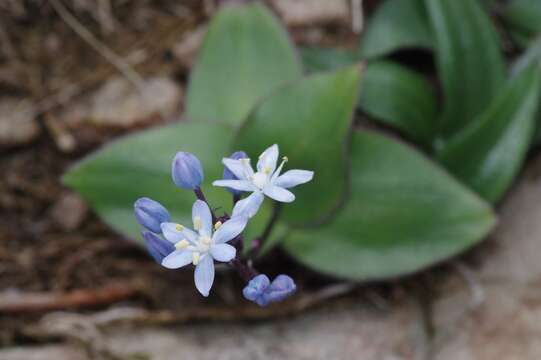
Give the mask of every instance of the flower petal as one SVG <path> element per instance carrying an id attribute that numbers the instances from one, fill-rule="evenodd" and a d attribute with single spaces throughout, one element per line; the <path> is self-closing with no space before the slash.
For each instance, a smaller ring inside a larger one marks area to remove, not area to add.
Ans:
<path id="1" fill-rule="evenodd" d="M 251 195 L 244 199 L 237 202 L 234 207 L 232 213 L 232 217 L 243 216 L 250 218 L 256 214 L 264 199 L 263 194 L 259 191 L 254 191 Z"/>
<path id="2" fill-rule="evenodd" d="M 175 250 L 170 254 L 163 259 L 161 265 L 169 269 L 176 269 L 184 266 L 192 262 L 192 252 L 187 250 Z"/>
<path id="3" fill-rule="evenodd" d="M 260 156 L 257 164 L 257 168 L 258 172 L 263 172 L 266 168 L 268 174 L 273 173 L 276 167 L 277 162 L 279 153 L 279 149 L 277 144 L 275 144 L 265 150 Z"/>
<path id="4" fill-rule="evenodd" d="M 215 244 L 225 243 L 233 239 L 237 236 L 243 231 L 246 226 L 248 219 L 246 216 L 233 216 L 231 219 L 222 224 L 214 234 L 212 239 Z"/>
<path id="5" fill-rule="evenodd" d="M 215 260 L 222 262 L 228 262 L 235 258 L 236 254 L 236 248 L 228 244 L 214 244 L 210 249 L 210 253 Z"/>
<path id="6" fill-rule="evenodd" d="M 211 236 L 213 223 L 212 222 L 212 217 L 211 212 L 207 203 L 201 200 L 196 200 L 193 205 L 192 210 L 192 219 L 194 224 L 194 228 L 202 234 L 209 236 Z M 201 230 L 197 229 L 196 222 L 196 218 L 199 218 Z"/>
<path id="7" fill-rule="evenodd" d="M 264 188 L 263 191 L 264 194 L 273 199 L 280 202 L 287 202 L 285 203 L 293 202 L 295 199 L 295 195 L 289 191 L 281 187 L 272 185 Z"/>
<path id="8" fill-rule="evenodd" d="M 178 229 L 179 224 L 175 223 L 168 222 L 161 224 L 161 228 L 165 239 L 172 243 L 176 243 L 184 239 L 185 239 L 191 243 L 195 242 L 197 238 L 197 234 L 190 229 L 181 226 L 181 230 Z"/>
<path id="9" fill-rule="evenodd" d="M 251 166 L 249 165 L 244 164 L 241 160 L 237 160 L 228 158 L 224 158 L 223 157 L 222 162 L 238 179 L 242 180 L 246 180 L 247 178 L 247 171 L 250 172 Z"/>
<path id="10" fill-rule="evenodd" d="M 293 169 L 295 170 L 290 170 L 286 172 L 280 176 L 274 181 L 273 185 L 278 186 L 284 188 L 290 188 L 310 181 L 313 179 L 314 171 L 303 170 Z"/>
<path id="11" fill-rule="evenodd" d="M 256 188 L 250 181 L 246 180 L 217 180 L 212 183 L 214 186 L 227 187 L 235 190 L 244 191 L 254 191 L 257 189 Z"/>
<path id="12" fill-rule="evenodd" d="M 202 295 L 206 297 L 208 296 L 214 280 L 215 271 L 214 264 L 212 256 L 206 255 L 201 260 L 195 269 L 194 276 L 195 285 L 197 289 Z"/>

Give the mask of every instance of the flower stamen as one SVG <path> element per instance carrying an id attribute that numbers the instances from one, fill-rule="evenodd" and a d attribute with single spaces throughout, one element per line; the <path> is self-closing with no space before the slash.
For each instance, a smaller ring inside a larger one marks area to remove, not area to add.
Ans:
<path id="1" fill-rule="evenodd" d="M 187 248 L 189 246 L 189 242 L 185 239 L 183 239 L 175 244 L 175 248 L 178 250 L 182 250 Z"/>
<path id="2" fill-rule="evenodd" d="M 193 252 L 192 255 L 192 261 L 193 265 L 198 265 L 200 261 L 200 253 L 198 252 Z"/>
<path id="3" fill-rule="evenodd" d="M 193 220 L 194 224 L 194 229 L 197 231 L 201 230 L 202 226 L 201 216 L 195 216 Z"/>

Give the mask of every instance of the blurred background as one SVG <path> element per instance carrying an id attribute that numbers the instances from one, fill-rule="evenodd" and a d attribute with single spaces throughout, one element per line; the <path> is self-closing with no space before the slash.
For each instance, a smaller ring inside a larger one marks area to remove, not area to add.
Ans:
<path id="1" fill-rule="evenodd" d="M 417 274 L 382 282 L 360 283 L 326 277 L 302 266 L 279 248 L 258 266 L 265 271 L 275 272 L 277 266 L 294 276 L 299 286 L 298 294 L 286 302 L 261 309 L 239 297 L 242 282 L 228 273 L 219 273 L 211 298 L 203 299 L 194 291 L 192 271 L 168 271 L 158 266 L 143 249 L 111 230 L 78 194 L 62 185 L 61 177 L 75 161 L 122 135 L 163 124 L 182 121 L 189 74 L 212 16 L 228 1 L 208 0 L 0 0 L 0 360 L 65 359 L 375 359 L 431 359 L 446 360 L 541 359 L 541 251 L 538 246 L 541 233 L 541 158 L 535 145 L 527 154 L 524 168 L 503 201 L 497 205 L 499 224 L 486 241 L 465 254 Z M 298 48 L 334 48 L 347 54 L 357 48 L 365 27 L 383 0 L 270 0 L 263 2 L 280 19 Z M 490 15 L 498 26 L 506 61 L 511 62 L 526 49 L 523 36 L 506 28 L 499 12 L 508 2 L 492 1 Z M 391 60 L 410 66 L 435 83 L 436 60 L 423 48 L 392 51 Z M 303 56 L 310 69 L 330 68 L 345 61 L 339 56 L 329 62 L 304 49 Z M 355 114 L 355 123 L 360 127 L 388 130 L 361 110 Z M 532 24 L 541 24 L 541 18 L 531 17 Z"/>

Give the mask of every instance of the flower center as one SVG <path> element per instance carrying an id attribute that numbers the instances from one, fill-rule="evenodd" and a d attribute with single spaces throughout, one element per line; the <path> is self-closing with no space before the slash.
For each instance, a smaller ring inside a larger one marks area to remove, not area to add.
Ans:
<path id="1" fill-rule="evenodd" d="M 268 176 L 266 173 L 262 172 L 256 172 L 253 177 L 253 184 L 260 189 L 262 189 L 267 185 L 268 181 Z"/>

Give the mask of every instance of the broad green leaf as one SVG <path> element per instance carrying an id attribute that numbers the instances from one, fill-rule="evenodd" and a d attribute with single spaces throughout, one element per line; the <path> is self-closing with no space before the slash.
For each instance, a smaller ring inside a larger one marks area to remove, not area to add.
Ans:
<path id="1" fill-rule="evenodd" d="M 502 90 L 488 109 L 466 129 L 448 142 L 438 157 L 443 164 L 460 179 L 486 199 L 492 202 L 498 201 L 505 192 L 521 167 L 535 128 L 535 116 L 539 101 L 540 82 L 538 68 L 531 67 L 512 80 Z"/>
<path id="2" fill-rule="evenodd" d="M 431 142 L 436 122 L 436 103 L 433 90 L 421 75 L 398 64 L 385 61 L 369 63 L 361 82 L 360 108 L 371 116 L 399 129 L 416 141 L 428 146 Z"/>
<path id="3" fill-rule="evenodd" d="M 541 34 L 536 39 L 536 40 L 532 42 L 531 46 L 518 58 L 512 66 L 511 71 L 512 76 L 516 76 L 529 67 L 537 65 L 539 70 L 541 71 Z M 537 113 L 536 118 L 536 129 L 534 137 L 534 142 L 537 146 L 541 141 L 541 96 L 538 105 Z"/>
<path id="4" fill-rule="evenodd" d="M 351 50 L 332 48 L 321 48 L 313 47 L 311 48 L 301 48 L 300 52 L 304 67 L 306 73 L 312 73 L 334 70 L 357 63 L 361 59 L 357 50 Z"/>
<path id="5" fill-rule="evenodd" d="M 537 0 L 512 0 L 509 4 L 503 11 L 502 16 L 505 22 L 509 24 L 513 29 L 533 35 L 541 32 L 541 1 Z"/>
<path id="6" fill-rule="evenodd" d="M 367 23 L 366 29 L 361 39 L 361 53 L 364 58 L 373 58 L 382 56 L 404 48 L 431 48 L 433 43 L 433 39 L 428 22 L 423 2 L 423 0 L 386 0 L 376 11 Z"/>
<path id="7" fill-rule="evenodd" d="M 351 157 L 351 189 L 347 204 L 331 223 L 317 228 L 293 230 L 284 243 L 286 250 L 294 257 L 311 268 L 334 276 L 357 280 L 372 280 L 398 276 L 414 272 L 457 254 L 484 238 L 494 225 L 495 219 L 490 207 L 476 195 L 455 180 L 431 161 L 408 146 L 376 133 L 365 132 L 353 134 Z"/>
<path id="8" fill-rule="evenodd" d="M 191 75 L 187 98 L 187 117 L 192 120 L 201 121 L 215 121 L 235 125 L 239 125 L 256 102 L 283 84 L 298 79 L 302 74 L 301 66 L 285 31 L 271 13 L 258 3 L 240 6 L 226 6 L 216 16 L 211 23 L 194 69 Z"/>
<path id="9" fill-rule="evenodd" d="M 137 198 L 146 196 L 158 201 L 168 208 L 176 222 L 191 225 L 191 208 L 195 198 L 192 192 L 175 187 L 171 179 L 171 162 L 177 151 L 188 151 L 194 153 L 201 161 L 204 167 L 205 177 L 204 191 L 211 205 L 230 212 L 231 206 L 231 196 L 227 191 L 210 186 L 211 181 L 221 178 L 223 169 L 221 158 L 228 153 L 233 132 L 228 127 L 217 124 L 207 124 L 199 123 L 182 123 L 157 129 L 126 137 L 114 142 L 80 162 L 64 176 L 64 182 L 83 196 L 103 219 L 116 230 L 141 243 L 142 241 L 133 212 L 133 203 Z M 265 208 L 252 223 L 252 234 L 256 231 L 260 231 L 269 214 L 269 209 Z"/>
<path id="10" fill-rule="evenodd" d="M 286 156 L 290 159 L 285 169 L 303 169 L 315 171 L 315 177 L 311 182 L 292 189 L 297 197 L 295 202 L 284 206 L 284 219 L 291 223 L 302 223 L 322 219 L 338 206 L 344 194 L 346 183 L 346 139 L 350 131 L 353 111 L 356 104 L 360 73 L 360 66 L 355 66 L 328 73 L 313 75 L 279 90 L 256 107 L 239 134 L 236 148 L 246 151 L 254 161 L 264 149 L 275 143 L 279 144 L 281 156 Z"/>
<path id="11" fill-rule="evenodd" d="M 503 60 L 495 30 L 488 16 L 477 0 L 425 0 L 429 15 L 431 25 L 435 38 L 436 60 L 444 92 L 444 112 L 441 120 L 440 129 L 443 138 L 447 138 L 457 133 L 466 126 L 481 112 L 488 106 L 504 81 L 505 70 Z"/>

